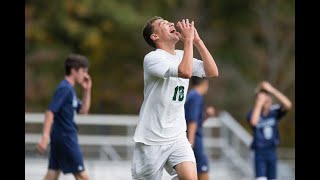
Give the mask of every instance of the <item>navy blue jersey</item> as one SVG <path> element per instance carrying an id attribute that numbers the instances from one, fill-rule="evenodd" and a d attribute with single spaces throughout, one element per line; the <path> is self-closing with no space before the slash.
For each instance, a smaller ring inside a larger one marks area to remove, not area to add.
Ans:
<path id="1" fill-rule="evenodd" d="M 196 160 L 197 168 L 197 172 L 200 173 L 208 172 L 209 170 L 209 166 L 208 159 L 205 153 L 205 149 L 203 143 L 203 137 L 202 126 L 204 119 L 204 101 L 203 96 L 196 91 L 195 90 L 191 90 L 187 95 L 185 106 L 185 115 L 186 121 L 187 123 L 194 122 L 197 124 L 194 146 L 193 148 Z"/>
<path id="2" fill-rule="evenodd" d="M 200 95 L 197 91 L 193 90 L 189 90 L 191 91 L 187 94 L 187 96 L 185 104 L 185 114 L 186 122 L 188 123 L 192 122 L 196 122 L 197 124 L 196 136 L 195 139 L 196 141 L 203 136 L 202 133 L 202 123 L 204 119 L 204 101 L 202 95 Z"/>
<path id="3" fill-rule="evenodd" d="M 258 124 L 254 127 L 255 126 L 252 126 L 253 130 L 253 141 L 251 147 L 252 149 L 257 150 L 271 150 L 275 148 L 279 143 L 279 142 L 278 121 L 285 115 L 287 111 L 284 111 L 279 104 L 275 104 L 270 107 L 269 115 L 264 116 L 261 114 Z M 252 110 L 250 110 L 247 114 L 247 120 L 250 121 L 252 112 Z"/>
<path id="4" fill-rule="evenodd" d="M 77 127 L 74 121 L 74 118 L 77 112 L 79 112 L 80 108 L 81 108 L 81 104 L 76 95 L 74 88 L 68 81 L 64 79 L 60 83 L 57 88 L 55 92 L 52 100 L 50 104 L 48 109 L 54 113 L 54 119 L 51 134 L 53 135 L 57 133 L 77 133 Z"/>

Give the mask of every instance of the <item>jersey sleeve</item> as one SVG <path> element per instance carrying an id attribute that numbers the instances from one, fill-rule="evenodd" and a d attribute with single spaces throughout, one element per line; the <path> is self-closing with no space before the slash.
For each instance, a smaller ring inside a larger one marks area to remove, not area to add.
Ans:
<path id="1" fill-rule="evenodd" d="M 193 58 L 193 65 L 192 72 L 192 76 L 196 76 L 201 78 L 206 77 L 205 71 L 204 68 L 203 61 L 199 60 L 195 58 Z"/>
<path id="2" fill-rule="evenodd" d="M 71 90 L 69 88 L 65 87 L 61 88 L 58 88 L 54 94 L 53 98 L 50 104 L 49 105 L 48 109 L 53 112 L 55 113 L 58 112 L 65 101 L 67 97 L 71 95 Z"/>
<path id="3" fill-rule="evenodd" d="M 144 60 L 144 64 L 143 64 L 145 72 L 153 76 L 156 76 L 161 78 L 172 77 L 178 77 L 178 66 L 173 64 L 169 63 L 165 58 L 155 54 L 149 54 L 145 56 Z"/>
<path id="4" fill-rule="evenodd" d="M 285 116 L 287 112 L 282 106 L 283 105 L 277 104 L 273 105 L 271 106 L 273 107 L 271 107 L 274 112 L 275 112 L 275 117 L 276 115 L 277 120 L 279 120 L 284 116 Z"/>
<path id="5" fill-rule="evenodd" d="M 201 105 L 201 100 L 198 98 L 192 98 L 188 100 L 185 105 L 185 115 L 186 121 L 187 123 L 196 122 L 198 121 L 199 114 L 202 112 Z"/>

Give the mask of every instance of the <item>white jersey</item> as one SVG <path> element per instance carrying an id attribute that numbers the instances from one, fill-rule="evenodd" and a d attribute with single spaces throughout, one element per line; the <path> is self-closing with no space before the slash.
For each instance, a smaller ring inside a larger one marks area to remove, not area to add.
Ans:
<path id="1" fill-rule="evenodd" d="M 143 143 L 149 145 L 162 145 L 174 143 L 186 136 L 186 126 L 184 106 L 189 83 L 189 79 L 181 78 L 178 77 L 178 67 L 183 57 L 183 51 L 175 49 L 176 55 L 173 55 L 161 49 L 157 49 L 149 53 L 145 56 L 143 65 L 144 69 L 144 99 L 139 116 L 139 121 L 134 134 L 134 141 Z M 205 77 L 203 62 L 197 59 L 193 58 L 192 76 Z"/>

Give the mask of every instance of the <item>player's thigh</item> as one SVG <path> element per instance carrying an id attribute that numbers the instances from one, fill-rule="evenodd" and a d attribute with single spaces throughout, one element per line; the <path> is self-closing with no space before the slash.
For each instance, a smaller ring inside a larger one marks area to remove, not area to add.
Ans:
<path id="1" fill-rule="evenodd" d="M 263 154 L 261 154 L 255 153 L 254 161 L 255 169 L 255 177 L 257 178 L 262 177 L 266 177 L 267 175 L 267 162 Z"/>
<path id="2" fill-rule="evenodd" d="M 172 175 L 171 171 L 173 170 L 177 173 L 180 180 L 188 179 L 197 179 L 197 175 L 196 160 L 190 143 L 187 138 L 185 138 L 181 140 L 175 143 L 176 144 L 172 147 L 172 151 L 168 159 L 168 164 L 167 162 L 166 168 L 167 172 Z"/>
<path id="3" fill-rule="evenodd" d="M 277 158 L 275 154 L 272 155 L 268 157 L 267 168 L 267 178 L 270 180 L 278 179 L 277 178 Z"/>
<path id="4" fill-rule="evenodd" d="M 54 170 L 50 169 L 47 171 L 47 175 L 46 173 L 44 180 L 58 180 L 59 176 L 61 172 L 60 170 Z"/>
<path id="5" fill-rule="evenodd" d="M 147 180 L 152 180 L 161 179 L 163 171 L 163 168 L 169 155 L 168 151 L 165 150 L 168 149 L 164 146 L 152 145 L 152 146 L 141 144 L 143 143 L 135 143 L 135 146 L 133 154 L 132 166 L 131 171 L 132 175 L 132 179 Z"/>
<path id="6" fill-rule="evenodd" d="M 180 163 L 175 166 L 175 171 L 177 172 L 179 179 L 180 180 L 197 180 L 197 174 L 196 167 L 196 163 L 190 161 L 187 161 Z"/>
<path id="7" fill-rule="evenodd" d="M 60 168 L 64 174 L 69 173 L 79 173 L 85 170 L 82 152 L 81 151 L 80 146 L 77 141 L 75 135 L 65 136 L 63 134 L 63 138 L 60 138 L 57 142 L 58 146 L 57 146 L 55 155 L 58 162 Z"/>
<path id="8" fill-rule="evenodd" d="M 61 170 L 60 162 L 59 162 L 61 154 L 65 154 L 61 151 L 62 148 L 61 143 L 64 143 L 64 140 L 57 135 L 53 135 L 52 137 L 51 135 L 50 148 L 49 161 L 49 165 L 48 169 L 51 170 Z"/>
<path id="9" fill-rule="evenodd" d="M 73 173 L 73 174 L 76 179 L 77 180 L 88 180 L 89 178 L 88 174 L 84 171 L 80 171 L 82 172 Z"/>
<path id="10" fill-rule="evenodd" d="M 198 180 L 209 180 L 209 173 L 207 172 L 198 172 Z"/>
<path id="11" fill-rule="evenodd" d="M 198 174 L 201 173 L 205 173 L 209 172 L 209 162 L 207 157 L 204 151 L 205 150 L 199 149 L 194 149 L 194 152 L 196 160 L 197 170 Z"/>
<path id="12" fill-rule="evenodd" d="M 60 168 L 61 170 L 58 160 L 59 156 L 57 154 L 56 149 L 55 151 L 56 147 L 55 145 L 51 143 L 50 152 L 49 158 L 49 162 L 48 169 L 54 171 L 59 171 L 60 173 Z"/>

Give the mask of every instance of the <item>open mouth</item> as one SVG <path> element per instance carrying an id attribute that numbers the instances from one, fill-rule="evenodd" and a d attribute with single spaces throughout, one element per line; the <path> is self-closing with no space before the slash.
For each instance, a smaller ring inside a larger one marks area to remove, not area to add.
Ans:
<path id="1" fill-rule="evenodd" d="M 169 32 L 171 33 L 175 33 L 177 31 L 174 29 Z"/>

